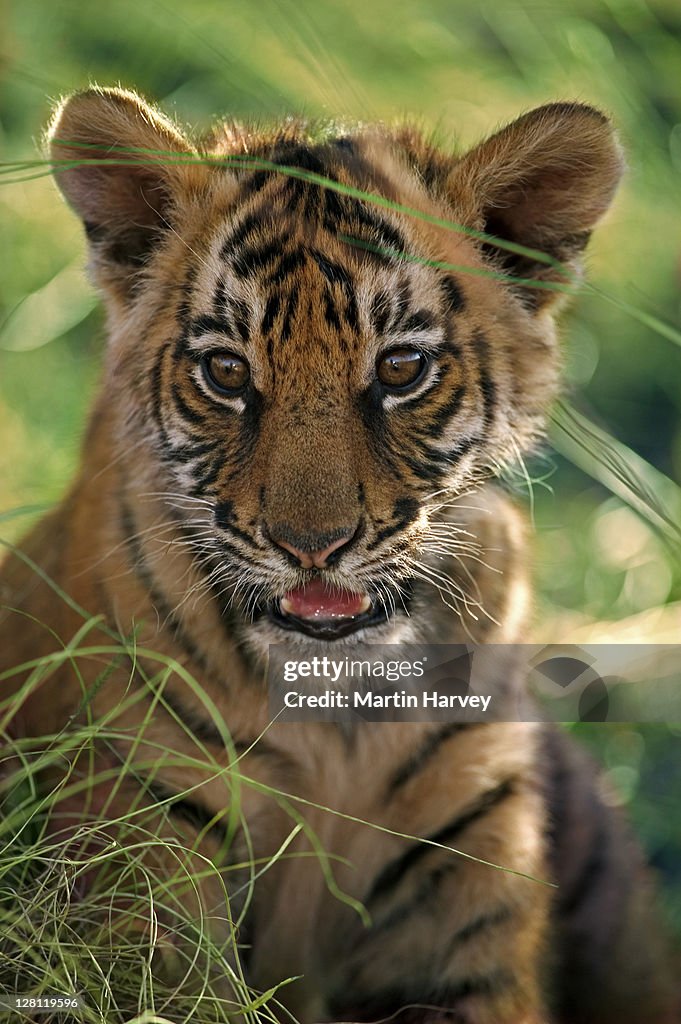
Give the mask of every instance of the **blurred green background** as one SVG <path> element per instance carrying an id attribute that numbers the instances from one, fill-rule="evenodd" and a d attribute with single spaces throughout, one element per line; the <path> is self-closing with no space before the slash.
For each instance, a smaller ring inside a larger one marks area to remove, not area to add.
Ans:
<path id="1" fill-rule="evenodd" d="M 589 282 L 564 321 L 567 396 L 574 407 L 619 443 L 614 450 L 601 434 L 587 445 L 583 427 L 576 445 L 557 427 L 543 454 L 530 463 L 531 489 L 517 472 L 509 482 L 536 520 L 535 571 L 538 588 L 536 637 L 552 641 L 678 641 L 681 637 L 681 563 L 672 536 L 681 519 L 681 336 L 645 323 L 648 314 L 679 329 L 681 270 L 681 7 L 677 0 L 560 0 L 466 3 L 449 0 L 300 0 L 146 1 L 115 0 L 103 5 L 27 0 L 5 10 L 0 56 L 0 140 L 4 161 L 35 159 L 53 100 L 92 81 L 135 88 L 199 131 L 224 114 L 270 120 L 291 111 L 367 121 L 409 116 L 436 130 L 446 146 L 465 146 L 528 108 L 554 99 L 578 99 L 608 110 L 618 127 L 628 155 L 629 171 L 615 208 L 589 250 Z M 81 229 L 46 176 L 20 181 L 10 169 L 0 187 L 0 239 L 4 256 L 0 288 L 0 512 L 55 501 L 74 471 L 83 422 L 97 376 L 103 337 L 103 315 L 82 273 L 85 255 Z M 664 726 L 580 726 L 580 732 L 600 753 L 619 802 L 628 803 L 654 863 L 666 873 L 671 918 L 681 936 L 681 723 Z M 27 521 L 24 516 L 3 523 L 3 536 L 16 539 Z"/>

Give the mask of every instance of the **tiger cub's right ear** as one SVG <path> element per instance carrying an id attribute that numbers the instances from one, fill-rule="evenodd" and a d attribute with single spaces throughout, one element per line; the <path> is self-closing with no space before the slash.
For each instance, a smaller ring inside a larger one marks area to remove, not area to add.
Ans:
<path id="1" fill-rule="evenodd" d="M 159 237 L 172 221 L 174 210 L 183 195 L 205 183 L 208 170 L 198 161 L 196 151 L 167 118 L 153 109 L 134 93 L 120 89 L 92 88 L 67 98 L 57 109 L 48 130 L 49 153 L 58 185 L 71 206 L 82 219 L 92 249 L 93 267 L 97 283 L 115 291 L 124 298 Z"/>

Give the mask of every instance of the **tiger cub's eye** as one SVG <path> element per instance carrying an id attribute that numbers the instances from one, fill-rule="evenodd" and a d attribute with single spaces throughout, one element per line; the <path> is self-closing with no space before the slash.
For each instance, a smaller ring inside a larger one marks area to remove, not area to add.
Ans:
<path id="1" fill-rule="evenodd" d="M 250 378 L 250 371 L 247 361 L 232 353 L 224 351 L 219 351 L 205 355 L 202 360 L 203 373 L 207 382 L 216 392 L 226 395 L 236 395 L 244 389 Z"/>
<path id="2" fill-rule="evenodd" d="M 407 348 L 399 348 L 384 354 L 377 363 L 377 375 L 382 384 L 389 389 L 398 390 L 404 390 L 418 383 L 422 377 L 427 364 L 426 356 L 422 352 Z"/>

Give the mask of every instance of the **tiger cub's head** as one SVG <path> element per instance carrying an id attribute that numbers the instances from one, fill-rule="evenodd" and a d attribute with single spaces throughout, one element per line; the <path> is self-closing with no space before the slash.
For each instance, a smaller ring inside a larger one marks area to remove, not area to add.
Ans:
<path id="1" fill-rule="evenodd" d="M 572 277 L 591 230 L 608 207 L 621 172 L 621 155 L 607 119 L 591 107 L 559 103 L 534 110 L 461 156 L 438 151 L 413 130 L 372 127 L 347 132 L 288 121 L 271 132 L 230 123 L 195 147 L 171 122 L 128 91 L 91 89 L 66 101 L 55 114 L 49 138 L 58 184 L 86 226 L 94 278 L 105 295 L 111 339 L 100 406 L 107 408 L 112 459 L 118 452 L 147 491 L 167 495 L 168 508 L 206 571 L 232 593 L 241 615 L 267 641 L 292 635 L 320 640 L 396 638 L 409 607 L 411 579 L 439 571 L 423 559 L 422 546 L 442 505 L 533 443 L 556 386 L 558 360 L 552 319 L 563 283 Z"/>

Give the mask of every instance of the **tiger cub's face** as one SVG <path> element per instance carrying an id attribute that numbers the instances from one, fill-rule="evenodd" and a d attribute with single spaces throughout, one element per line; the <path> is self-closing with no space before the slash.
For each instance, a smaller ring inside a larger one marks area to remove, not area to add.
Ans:
<path id="1" fill-rule="evenodd" d="M 197 150 L 168 122 L 128 92 L 92 90 L 69 99 L 56 114 L 50 139 L 59 185 L 87 226 L 94 277 L 105 293 L 112 336 L 101 402 L 114 420 L 111 441 L 121 451 L 134 446 L 134 465 L 146 491 L 159 493 L 197 558 L 229 594 L 264 642 L 290 637 L 318 640 L 397 639 L 409 609 L 413 578 L 437 580 L 438 567 L 424 552 L 441 507 L 533 442 L 554 389 L 557 362 L 551 316 L 564 274 L 555 262 L 574 268 L 591 229 L 608 206 L 620 172 L 620 155 L 606 119 L 587 106 L 554 105 L 532 112 L 460 158 L 440 154 L 411 131 L 379 128 L 311 140 L 304 126 L 292 125 L 270 134 L 227 126 Z M 543 262 L 446 225 L 453 223 L 546 253 L 552 262 Z"/>

